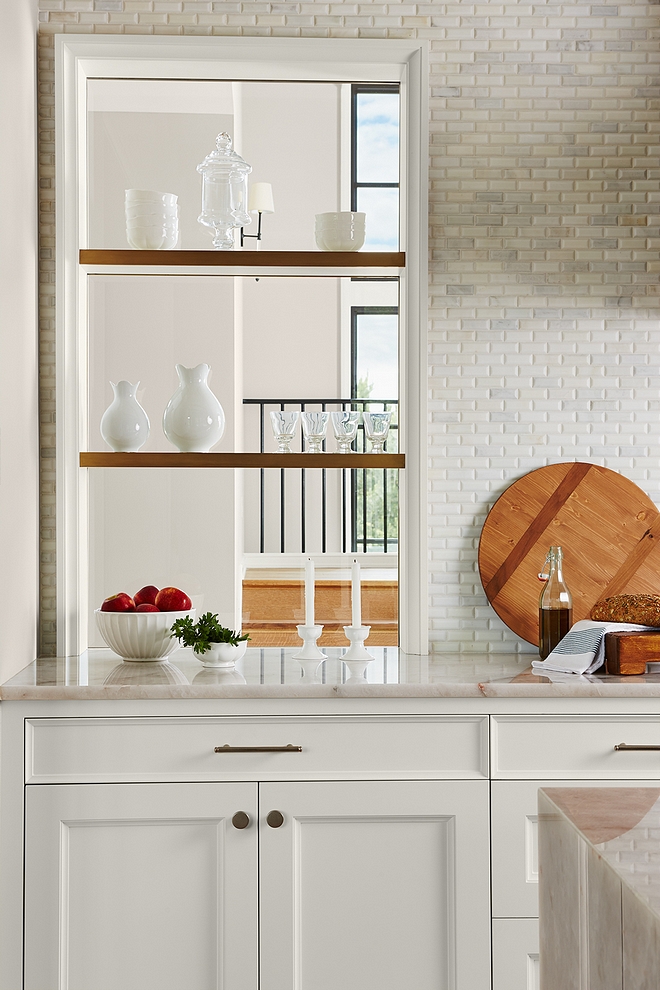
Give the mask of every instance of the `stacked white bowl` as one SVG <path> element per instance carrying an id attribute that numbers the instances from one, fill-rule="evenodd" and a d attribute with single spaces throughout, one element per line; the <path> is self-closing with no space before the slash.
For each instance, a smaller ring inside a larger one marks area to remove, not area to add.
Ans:
<path id="1" fill-rule="evenodd" d="M 365 239 L 365 227 L 366 213 L 344 211 L 316 215 L 315 235 L 317 246 L 323 251 L 358 251 L 362 246 Z"/>
<path id="2" fill-rule="evenodd" d="M 177 195 L 148 190 L 126 189 L 125 195 L 126 229 L 128 243 L 133 249 L 146 250 L 172 249 L 176 246 L 178 238 L 178 210 Z"/>

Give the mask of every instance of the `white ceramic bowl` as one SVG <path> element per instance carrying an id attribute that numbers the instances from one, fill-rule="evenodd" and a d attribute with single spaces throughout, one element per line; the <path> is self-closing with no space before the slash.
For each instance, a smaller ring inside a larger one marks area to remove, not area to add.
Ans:
<path id="1" fill-rule="evenodd" d="M 142 217 L 125 220 L 127 229 L 137 229 L 162 228 L 166 227 L 170 229 L 174 229 L 178 227 L 178 218 L 168 218 L 153 216 L 149 217 Z"/>
<path id="2" fill-rule="evenodd" d="M 138 250 L 169 250 L 175 248 L 178 240 L 178 229 L 170 233 L 159 228 L 155 230 L 143 229 L 139 229 L 127 230 L 127 240 L 131 248 Z"/>
<path id="3" fill-rule="evenodd" d="M 107 612 L 96 609 L 95 613 L 98 629 L 108 647 L 124 659 L 135 661 L 155 661 L 164 659 L 180 647 L 179 640 L 169 635 L 174 620 L 188 616 L 194 620 L 196 613 L 195 609 L 179 612 L 129 612 L 125 613 Z"/>
<path id="4" fill-rule="evenodd" d="M 364 224 L 366 219 L 366 213 L 360 212 L 343 211 L 332 213 L 323 213 L 315 216 L 316 226 L 325 226 L 331 225 L 340 226 L 359 224 Z"/>
<path id="5" fill-rule="evenodd" d="M 322 250 L 330 252 L 335 251 L 342 251 L 348 252 L 357 251 L 363 246 L 365 238 L 365 230 L 363 228 L 343 231 L 329 229 L 321 230 L 317 230 L 315 234 L 317 246 Z"/>
<path id="6" fill-rule="evenodd" d="M 236 662 L 244 656 L 247 648 L 248 640 L 244 640 L 235 645 L 224 643 L 215 643 L 211 644 L 210 649 L 202 654 L 195 654 L 196 658 L 206 667 L 211 668 L 233 668 Z"/>
<path id="7" fill-rule="evenodd" d="M 140 203 L 138 204 L 127 204 L 125 208 L 125 214 L 127 221 L 130 220 L 144 218 L 155 218 L 178 219 L 178 208 L 176 205 L 172 207 L 164 205 L 146 203 L 144 204 Z"/>
<path id="8" fill-rule="evenodd" d="M 153 202 L 169 204 L 176 204 L 178 198 L 176 194 L 157 191 L 130 189 L 125 190 L 125 202 Z"/>
<path id="9" fill-rule="evenodd" d="M 356 230 L 364 231 L 366 228 L 366 224 L 362 222 L 341 224 L 336 224 L 331 222 L 326 224 L 316 224 L 314 229 L 318 232 L 329 231 L 335 231 L 341 233 Z"/>

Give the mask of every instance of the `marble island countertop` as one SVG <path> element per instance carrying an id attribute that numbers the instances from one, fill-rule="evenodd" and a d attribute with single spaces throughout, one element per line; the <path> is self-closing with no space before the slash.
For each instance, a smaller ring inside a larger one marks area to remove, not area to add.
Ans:
<path id="1" fill-rule="evenodd" d="M 658 861 L 660 857 L 660 788 L 637 787 L 542 788 L 538 811 L 549 821 L 559 815 L 576 830 L 625 884 L 641 899 L 660 921 L 660 874 L 658 870 Z"/>
<path id="2" fill-rule="evenodd" d="M 660 966 L 660 787 L 543 788 L 539 792 L 538 814 L 540 966 L 540 985 L 551 987 L 578 987 L 585 975 L 588 987 L 628 990 L 657 987 Z"/>
<path id="3" fill-rule="evenodd" d="M 328 659 L 320 663 L 294 660 L 295 648 L 250 649 L 233 670 L 204 668 L 189 649 L 177 651 L 169 661 L 157 663 L 123 662 L 109 650 L 91 650 L 81 656 L 38 659 L 0 686 L 0 700 L 109 700 L 116 699 L 301 698 L 493 698 L 660 697 L 660 673 L 632 677 L 557 675 L 554 680 L 532 673 L 529 665 L 535 654 L 438 654 L 426 656 L 405 655 L 395 647 L 373 647 L 374 658 L 365 671 L 341 661 L 341 648 L 327 648 Z"/>

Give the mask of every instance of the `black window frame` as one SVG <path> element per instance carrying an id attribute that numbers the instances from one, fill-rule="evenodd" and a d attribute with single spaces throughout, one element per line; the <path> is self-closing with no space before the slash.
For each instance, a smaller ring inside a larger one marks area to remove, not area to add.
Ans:
<path id="1" fill-rule="evenodd" d="M 351 87 L 351 211 L 356 212 L 357 208 L 358 191 L 362 188 L 394 188 L 400 191 L 400 174 L 398 182 L 359 182 L 357 176 L 357 133 L 358 125 L 357 104 L 359 95 L 365 93 L 395 93 L 400 95 L 400 85 L 396 83 L 353 83 Z M 397 241 L 400 241 L 400 231 L 397 229 Z"/>
<path id="2" fill-rule="evenodd" d="M 389 536 L 387 520 L 388 502 L 388 480 L 390 469 L 375 469 L 364 468 L 350 470 L 350 529 L 351 553 L 363 552 L 367 553 L 370 546 L 381 547 L 382 553 L 397 552 L 399 539 L 398 525 L 395 539 Z M 383 499 L 383 539 L 367 538 L 367 471 L 382 471 Z M 361 315 L 392 315 L 399 316 L 399 305 L 385 305 L 379 306 L 357 305 L 351 307 L 350 344 L 351 364 L 351 378 L 350 391 L 352 400 L 358 400 L 357 392 L 358 322 Z M 398 421 L 398 396 L 387 399 L 360 400 L 366 410 L 369 400 L 375 404 L 382 403 L 386 406 L 396 403 Z M 362 503 L 362 535 L 358 534 L 357 527 L 359 496 Z M 362 451 L 366 450 L 366 441 L 363 425 L 360 429 Z M 359 492 L 358 472 L 361 472 L 361 493 Z"/>

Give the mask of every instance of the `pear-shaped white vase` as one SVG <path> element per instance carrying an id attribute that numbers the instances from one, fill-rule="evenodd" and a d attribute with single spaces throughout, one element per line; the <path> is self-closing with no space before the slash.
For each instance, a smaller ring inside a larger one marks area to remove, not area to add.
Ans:
<path id="1" fill-rule="evenodd" d="M 136 393 L 140 383 L 134 385 L 124 380 L 115 384 L 111 382 L 114 396 L 112 403 L 103 414 L 100 425 L 100 432 L 105 442 L 116 452 L 137 452 L 149 438 L 150 426 L 148 416 L 136 398 Z"/>
<path id="2" fill-rule="evenodd" d="M 191 370 L 177 363 L 176 368 L 180 383 L 178 388 L 168 403 L 163 416 L 163 430 L 167 439 L 182 452 L 207 452 L 222 438 L 225 427 L 225 418 L 222 405 L 210 389 L 207 382 L 210 369 L 208 364 L 200 364 Z"/>

